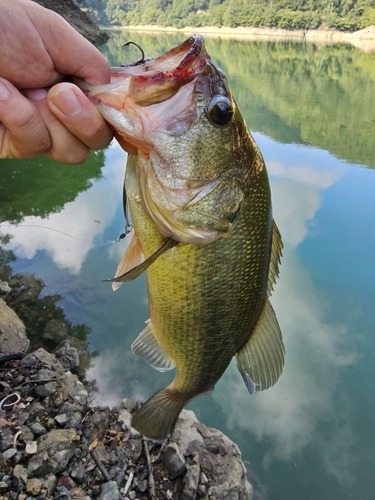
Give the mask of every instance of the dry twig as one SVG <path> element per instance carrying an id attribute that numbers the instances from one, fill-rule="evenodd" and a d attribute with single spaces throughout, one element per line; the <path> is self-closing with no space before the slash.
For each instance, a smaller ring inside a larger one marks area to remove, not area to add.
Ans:
<path id="1" fill-rule="evenodd" d="M 151 500 L 155 500 L 156 498 L 155 487 L 155 483 L 153 473 L 153 469 L 151 463 L 147 439 L 146 437 L 142 435 L 142 441 L 146 458 L 147 463 L 148 479 L 148 489 L 149 497 Z"/>
<path id="2" fill-rule="evenodd" d="M 90 454 L 94 461 L 96 465 L 103 477 L 106 482 L 112 481 L 111 480 L 107 472 L 99 458 L 95 450 L 90 450 Z M 119 496 L 120 500 L 124 500 L 124 499 L 119 490 Z"/>

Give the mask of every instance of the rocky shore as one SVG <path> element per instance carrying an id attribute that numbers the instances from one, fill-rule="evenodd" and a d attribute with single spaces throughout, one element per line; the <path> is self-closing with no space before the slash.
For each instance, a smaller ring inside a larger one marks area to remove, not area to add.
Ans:
<path id="1" fill-rule="evenodd" d="M 248 480 L 238 447 L 219 431 L 199 423 L 193 412 L 186 410 L 182 412 L 173 436 L 164 442 L 149 441 L 131 427 L 132 415 L 140 403 L 129 397 L 113 408 L 90 406 L 88 390 L 75 373 L 79 363 L 78 351 L 65 339 L 52 354 L 41 348 L 26 354 L 29 344 L 23 324 L 14 312 L 0 298 L 0 500 L 36 500 L 43 499 L 76 500 L 114 500 L 155 499 L 254 500 L 257 496 Z M 0 295 L 9 293 L 9 285 L 0 281 Z"/>

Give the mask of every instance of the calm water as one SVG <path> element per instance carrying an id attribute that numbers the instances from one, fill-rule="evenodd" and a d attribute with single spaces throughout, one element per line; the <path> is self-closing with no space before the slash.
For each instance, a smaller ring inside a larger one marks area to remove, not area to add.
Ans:
<path id="1" fill-rule="evenodd" d="M 190 406 L 204 423 L 228 434 L 240 447 L 251 478 L 258 484 L 258 498 L 274 500 L 365 500 L 374 498 L 375 484 L 375 306 L 375 56 L 348 46 L 317 47 L 312 45 L 257 43 L 207 40 L 209 54 L 229 76 L 236 99 L 264 155 L 271 179 L 275 218 L 282 233 L 285 248 L 280 277 L 272 299 L 284 336 L 287 364 L 275 388 L 250 397 L 233 363 L 210 396 L 198 399 Z M 58 314 L 72 325 L 86 325 L 82 336 L 89 351 L 97 351 L 86 377 L 96 380 L 96 400 L 103 404 L 115 404 L 122 398 L 133 394 L 146 398 L 170 381 L 174 374 L 159 374 L 131 354 L 129 347 L 148 317 L 145 277 L 124 285 L 115 293 L 101 280 L 112 276 L 127 242 L 113 243 L 124 227 L 121 194 L 126 154 L 114 143 L 104 153 L 94 154 L 84 166 L 62 166 L 43 159 L 21 162 L 1 160 L 0 171 L 0 232 L 13 236 L 6 248 L 8 261 L 0 257 L 0 278 L 7 278 L 10 273 L 33 273 L 43 285 L 41 310 L 51 310 L 50 296 L 60 295 Z M 120 47 L 128 39 L 138 42 L 151 57 L 172 47 L 184 39 L 178 35 L 114 34 L 103 51 L 115 66 L 138 57 L 137 51 Z"/>

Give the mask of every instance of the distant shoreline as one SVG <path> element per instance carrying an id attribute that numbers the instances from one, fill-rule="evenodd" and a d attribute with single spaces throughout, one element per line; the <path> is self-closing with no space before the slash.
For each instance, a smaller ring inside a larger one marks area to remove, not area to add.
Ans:
<path id="1" fill-rule="evenodd" d="M 119 26 L 111 28 L 124 30 L 144 32 L 200 33 L 207 37 L 219 37 L 225 39 L 252 40 L 257 41 L 285 41 L 308 42 L 319 44 L 348 43 L 366 52 L 375 52 L 375 26 L 371 26 L 352 33 L 326 29 L 308 30 L 287 30 L 275 28 L 241 27 L 232 28 L 202 27 L 198 28 L 190 27 L 181 28 L 167 27 L 162 27 L 154 25 L 139 25 L 137 26 Z"/>

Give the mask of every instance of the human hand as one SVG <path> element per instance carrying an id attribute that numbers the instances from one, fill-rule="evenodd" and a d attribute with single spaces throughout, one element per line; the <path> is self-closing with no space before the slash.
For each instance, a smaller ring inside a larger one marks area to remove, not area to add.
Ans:
<path id="1" fill-rule="evenodd" d="M 113 133 L 96 108 L 77 87 L 66 82 L 53 85 L 66 79 L 66 75 L 73 75 L 94 85 L 110 82 L 110 67 L 108 61 L 93 45 L 80 35 L 59 16 L 29 0 L 0 0 L 0 158 L 23 158 L 34 157 L 44 153 L 54 160 L 72 164 L 82 162 L 87 158 L 90 149 L 100 149 L 106 146 L 111 140 Z"/>

